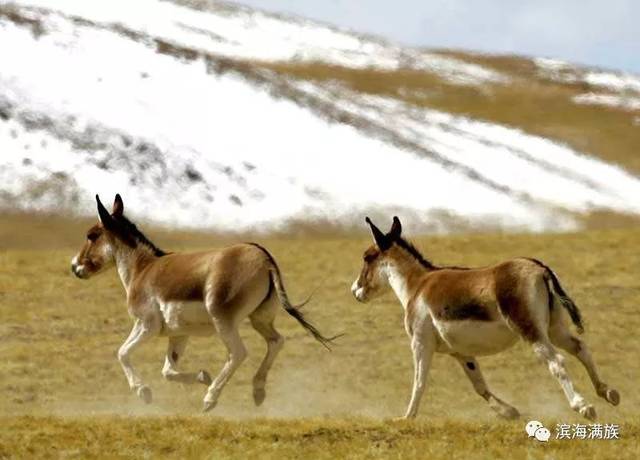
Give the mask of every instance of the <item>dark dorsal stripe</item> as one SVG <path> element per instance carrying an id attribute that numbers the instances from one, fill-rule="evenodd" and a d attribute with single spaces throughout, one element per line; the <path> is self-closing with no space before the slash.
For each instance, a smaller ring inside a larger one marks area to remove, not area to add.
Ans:
<path id="1" fill-rule="evenodd" d="M 445 269 L 456 270 L 470 270 L 470 267 L 454 266 L 437 266 L 435 265 L 427 259 L 423 257 L 421 253 L 416 249 L 414 245 L 407 241 L 402 238 L 395 240 L 396 244 L 411 254 L 424 268 L 432 270 L 441 270 Z"/>
<path id="2" fill-rule="evenodd" d="M 402 238 L 399 238 L 394 241 L 397 245 L 405 250 L 417 260 L 424 268 L 429 269 L 434 269 L 435 267 L 429 260 L 425 259 L 419 251 L 411 243 L 407 241 Z"/>
<path id="3" fill-rule="evenodd" d="M 136 225 L 129 220 L 123 215 L 119 215 L 116 219 L 123 227 L 123 229 L 126 233 L 134 238 L 136 242 L 148 247 L 152 251 L 155 256 L 160 257 L 168 254 L 166 252 L 159 248 L 146 237 L 136 226 Z"/>

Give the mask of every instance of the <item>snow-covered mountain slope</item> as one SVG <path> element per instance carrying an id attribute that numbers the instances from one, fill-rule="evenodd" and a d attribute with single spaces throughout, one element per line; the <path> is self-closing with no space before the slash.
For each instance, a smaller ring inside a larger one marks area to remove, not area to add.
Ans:
<path id="1" fill-rule="evenodd" d="M 633 111 L 640 111 L 640 76 L 624 73 L 616 73 L 591 69 L 581 69 L 569 63 L 557 59 L 539 58 L 534 60 L 539 69 L 541 75 L 560 82 L 584 84 L 594 88 L 594 90 L 574 96 L 573 101 L 579 104 L 588 104 L 618 107 Z"/>
<path id="2" fill-rule="evenodd" d="M 494 71 L 455 59 L 441 56 L 423 50 L 399 47 L 373 37 L 362 37 L 334 28 L 299 19 L 284 19 L 239 6 L 233 6 L 213 1 L 183 1 L 184 7 L 168 1 L 146 0 L 111 0 L 107 2 L 88 2 L 84 0 L 30 0 L 22 4 L 61 11 L 88 24 L 125 33 L 140 33 L 160 39 L 178 42 L 183 46 L 235 59 L 250 59 L 268 61 L 325 62 L 340 66 L 392 70 L 400 67 L 433 72 L 446 77 L 453 82 L 464 84 L 507 81 L 505 77 Z M 200 9 L 190 9 L 186 5 L 196 6 Z"/>
<path id="3" fill-rule="evenodd" d="M 510 128 L 412 104 L 398 98 L 360 93 L 337 81 L 308 81 L 286 77 L 261 64 L 277 62 L 317 62 L 345 68 L 404 69 L 434 75 L 455 86 L 508 85 L 511 78 L 494 69 L 421 50 L 401 48 L 384 42 L 305 21 L 282 18 L 214 2 L 175 3 L 149 0 L 96 2 L 64 0 L 25 0 L 0 7 L 0 208 L 94 214 L 93 195 L 123 194 L 130 215 L 163 225 L 231 230 L 271 230 L 295 221 L 326 221 L 341 225 L 359 224 L 365 213 L 382 216 L 397 213 L 427 229 L 446 230 L 453 224 L 538 230 L 574 228 L 577 214 L 599 209 L 640 214 L 640 180 L 625 170 L 557 143 Z"/>

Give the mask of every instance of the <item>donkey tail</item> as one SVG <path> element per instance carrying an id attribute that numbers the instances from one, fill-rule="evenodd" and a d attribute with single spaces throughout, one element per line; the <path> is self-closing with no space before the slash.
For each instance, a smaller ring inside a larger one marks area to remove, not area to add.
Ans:
<path id="1" fill-rule="evenodd" d="M 579 334 L 584 333 L 584 327 L 581 313 L 577 306 L 574 302 L 568 295 L 561 285 L 555 273 L 547 266 L 543 265 L 546 270 L 545 277 L 549 291 L 553 293 L 560 303 L 568 312 L 573 323 L 576 327 Z"/>
<path id="2" fill-rule="evenodd" d="M 297 320 L 299 324 L 309 332 L 319 342 L 326 348 L 330 350 L 330 345 L 334 340 L 343 334 L 331 337 L 326 337 L 312 324 L 306 319 L 300 309 L 303 306 L 311 300 L 311 295 L 302 303 L 295 305 L 290 302 L 282 280 L 282 276 L 279 268 L 273 256 L 261 245 L 254 243 L 249 243 L 262 251 L 266 256 L 270 265 L 270 278 L 276 292 L 276 294 L 281 304 L 287 313 Z"/>

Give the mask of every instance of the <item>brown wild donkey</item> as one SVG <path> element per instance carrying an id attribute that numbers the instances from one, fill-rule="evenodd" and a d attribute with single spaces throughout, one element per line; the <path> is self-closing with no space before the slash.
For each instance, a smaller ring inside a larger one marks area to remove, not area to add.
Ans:
<path id="1" fill-rule="evenodd" d="M 453 267 L 437 267 L 423 257 L 415 248 L 401 236 L 401 223 L 395 216 L 390 231 L 385 235 L 367 218 L 375 243 L 364 252 L 364 262 L 360 275 L 352 286 L 352 293 L 358 301 L 365 302 L 381 294 L 385 286 L 390 286 L 402 304 L 405 314 L 405 328 L 411 340 L 414 363 L 414 380 L 412 394 L 405 418 L 416 417 L 422 396 L 433 352 L 445 353 L 454 357 L 461 365 L 476 391 L 500 416 L 514 419 L 520 415 L 515 408 L 495 396 L 487 387 L 475 357 L 498 353 L 513 345 L 519 337 L 531 344 L 536 355 L 547 364 L 552 375 L 558 380 L 572 408 L 588 419 L 596 418 L 596 410 L 574 389 L 563 363 L 563 358 L 556 350 L 554 345 L 563 349 L 579 359 L 586 369 L 598 395 L 613 405 L 619 405 L 620 395 L 601 380 L 585 343 L 571 333 L 564 320 L 562 310 L 566 310 L 580 333 L 584 330 L 580 313 L 574 302 L 566 294 L 553 271 L 541 262 L 533 259 L 517 258 L 489 267 L 473 269 Z"/>
<path id="2" fill-rule="evenodd" d="M 327 347 L 332 338 L 326 338 L 304 318 L 298 308 L 290 303 L 283 285 L 280 271 L 273 257 L 265 248 L 253 243 L 239 244 L 226 248 L 186 254 L 166 253 L 155 246 L 123 214 L 124 206 L 120 195 L 116 195 L 111 215 L 96 196 L 100 221 L 88 230 L 84 245 L 72 261 L 71 269 L 78 278 L 86 279 L 115 265 L 126 292 L 128 309 L 135 322 L 132 331 L 118 352 L 118 357 L 131 389 L 147 403 L 151 402 L 152 394 L 131 365 L 130 356 L 135 349 L 152 337 L 168 336 L 168 347 L 162 374 L 167 380 L 185 383 L 203 383 L 209 387 L 203 401 L 205 412 L 215 407 L 222 389 L 248 354 L 238 332 L 239 323 L 248 316 L 254 328 L 267 342 L 267 352 L 253 379 L 253 395 L 256 406 L 264 402 L 267 374 L 285 341 L 273 325 L 279 304 L 320 342 Z M 217 332 L 228 351 L 227 361 L 213 383 L 207 372 L 187 373 L 177 370 L 177 364 L 185 349 L 189 336 L 209 336 Z"/>

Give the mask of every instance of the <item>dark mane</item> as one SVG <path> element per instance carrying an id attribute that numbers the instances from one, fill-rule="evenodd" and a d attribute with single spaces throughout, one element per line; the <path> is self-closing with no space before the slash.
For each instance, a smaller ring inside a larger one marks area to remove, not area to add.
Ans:
<path id="1" fill-rule="evenodd" d="M 425 259 L 419 251 L 411 243 L 406 240 L 402 238 L 398 238 L 395 242 L 396 244 L 411 254 L 424 268 L 428 269 L 432 269 L 436 268 L 429 260 Z"/>
<path id="2" fill-rule="evenodd" d="M 123 215 L 122 215 L 117 218 L 118 223 L 122 224 L 124 230 L 130 235 L 139 243 L 144 245 L 151 249 L 154 255 L 158 257 L 161 257 L 168 254 L 166 252 L 159 248 L 146 237 L 136 226 L 136 225 L 129 220 Z"/>

